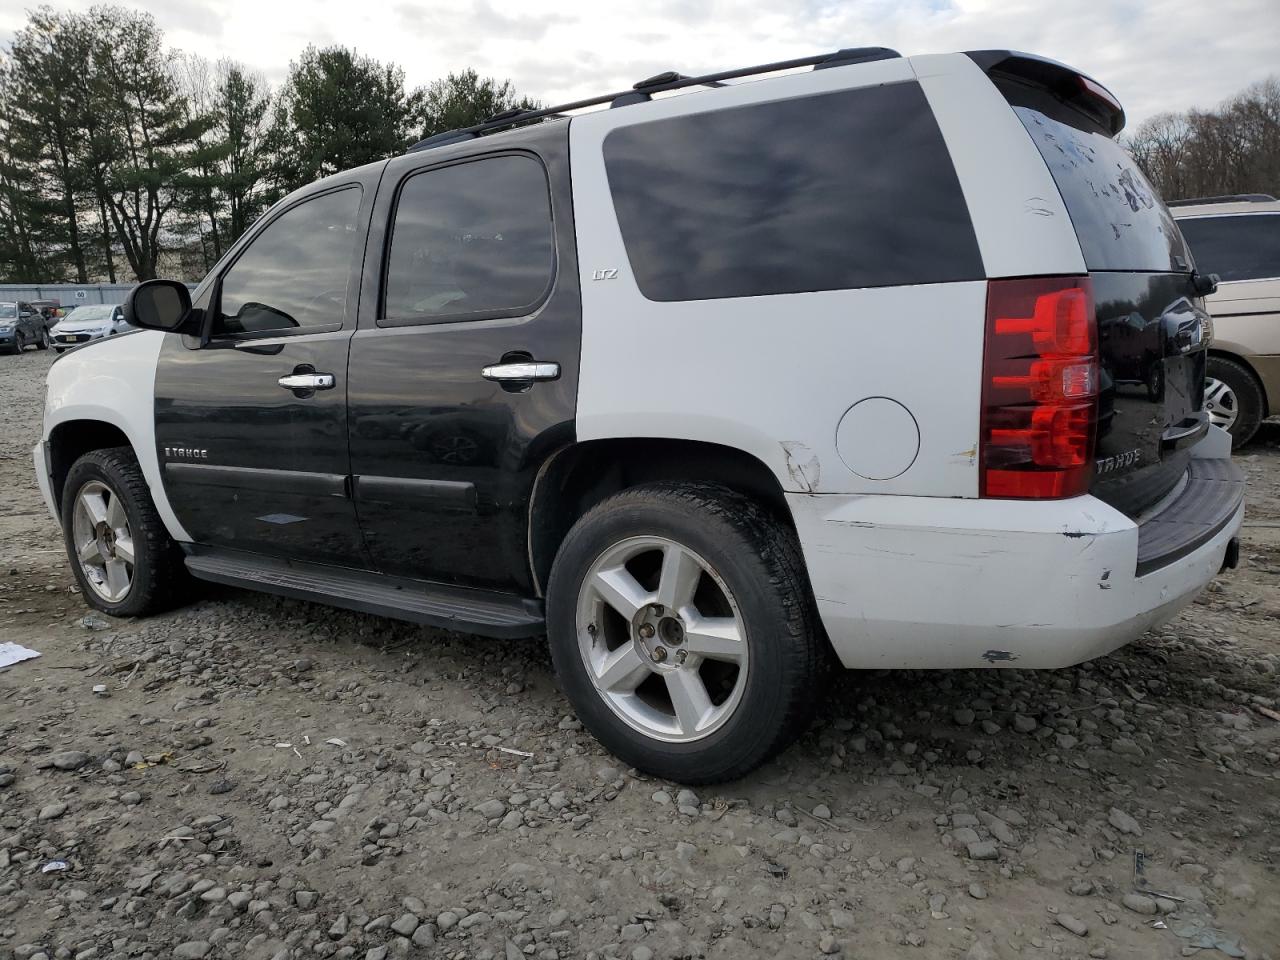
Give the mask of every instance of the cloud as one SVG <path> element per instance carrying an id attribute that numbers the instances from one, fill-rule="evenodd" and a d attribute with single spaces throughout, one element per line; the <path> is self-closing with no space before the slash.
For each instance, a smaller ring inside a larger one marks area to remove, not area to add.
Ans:
<path id="1" fill-rule="evenodd" d="M 422 85 L 449 72 L 474 67 L 483 74 L 512 79 L 520 91 L 552 103 L 628 87 L 639 79 L 672 68 L 689 74 L 855 46 L 891 46 L 907 55 L 985 48 L 1013 48 L 1041 54 L 1076 66 L 1110 87 L 1125 105 L 1132 124 L 1157 112 L 1211 106 L 1279 68 L 1280 4 L 1273 0 L 1081 0 L 1066 6 L 1059 0 L 749 0 L 659 0 L 646 4 L 575 0 L 409 0 L 388 4 L 327 0 L 156 0 L 138 5 L 152 12 L 175 46 L 210 57 L 232 56 L 278 83 L 306 44 L 345 43 L 368 55 L 401 63 L 411 85 Z M 4 0 L 0 10 L 0 41 L 9 39 L 26 19 L 16 0 Z M 85 10 L 93 0 L 70 0 L 65 6 Z"/>

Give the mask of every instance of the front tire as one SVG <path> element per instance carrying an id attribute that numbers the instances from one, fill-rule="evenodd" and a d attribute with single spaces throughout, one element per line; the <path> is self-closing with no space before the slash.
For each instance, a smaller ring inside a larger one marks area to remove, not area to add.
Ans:
<path id="1" fill-rule="evenodd" d="M 42 330 L 37 341 L 37 349 L 42 351 L 47 350 L 50 346 L 50 338 L 47 329 Z"/>
<path id="2" fill-rule="evenodd" d="M 1205 402 L 1212 423 L 1225 429 L 1231 434 L 1233 450 L 1248 443 L 1258 431 L 1266 405 L 1262 388 L 1250 370 L 1236 360 L 1218 356 L 1212 356 L 1207 360 Z"/>
<path id="3" fill-rule="evenodd" d="M 741 777 L 788 746 L 810 722 L 823 682 L 828 659 L 795 534 L 752 499 L 717 485 L 663 483 L 630 488 L 599 503 L 572 527 L 555 560 L 548 588 L 548 631 L 554 663 L 564 691 L 584 724 L 617 758 L 649 773 L 685 784 L 712 783 Z"/>
<path id="4" fill-rule="evenodd" d="M 73 571 L 87 604 L 116 617 L 144 616 L 169 608 L 181 599 L 187 579 L 181 552 L 169 536 L 155 508 L 141 470 L 131 449 L 123 447 L 95 450 L 79 458 L 69 471 L 62 493 L 61 514 L 65 545 Z"/>

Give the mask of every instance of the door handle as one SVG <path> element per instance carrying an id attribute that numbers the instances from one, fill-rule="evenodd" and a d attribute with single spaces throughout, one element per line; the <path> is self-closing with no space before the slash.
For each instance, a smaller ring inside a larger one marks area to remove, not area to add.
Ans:
<path id="1" fill-rule="evenodd" d="M 310 391 L 332 389 L 335 384 L 335 378 L 333 374 L 306 373 L 300 374 L 296 373 L 291 375 L 287 375 L 279 378 L 278 383 L 282 388 L 293 390 L 303 390 Z"/>
<path id="2" fill-rule="evenodd" d="M 559 379 L 560 373 L 560 364 L 552 362 L 530 362 L 521 362 L 503 363 L 484 367 L 481 374 L 485 379 L 493 381 L 546 381 Z"/>

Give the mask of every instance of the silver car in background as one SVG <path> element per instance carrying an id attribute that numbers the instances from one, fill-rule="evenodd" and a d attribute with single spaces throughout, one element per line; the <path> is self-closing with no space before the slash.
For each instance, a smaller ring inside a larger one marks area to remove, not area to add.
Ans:
<path id="1" fill-rule="evenodd" d="M 125 332 L 133 328 L 124 320 L 121 304 L 91 304 L 78 307 L 69 315 L 58 322 L 51 330 L 51 338 L 54 348 L 60 353 L 79 344 Z"/>

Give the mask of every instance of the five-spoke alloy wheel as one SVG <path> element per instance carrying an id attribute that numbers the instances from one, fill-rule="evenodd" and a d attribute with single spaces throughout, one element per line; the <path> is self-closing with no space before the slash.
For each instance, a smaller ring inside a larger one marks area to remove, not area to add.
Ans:
<path id="1" fill-rule="evenodd" d="M 623 721 L 647 736 L 666 741 L 693 741 L 714 733 L 731 717 L 741 700 L 749 669 L 749 651 L 741 615 L 727 587 L 700 555 L 668 538 L 650 536 L 627 538 L 604 552 L 592 567 L 581 587 L 577 615 L 578 642 L 584 663 L 601 697 Z"/>
<path id="2" fill-rule="evenodd" d="M 793 529 L 760 502 L 721 486 L 704 483 L 655 483 L 623 490 L 589 509 L 570 530 L 556 556 L 547 591 L 548 634 L 559 682 L 585 726 L 617 757 L 647 772 L 684 783 L 710 783 L 740 777 L 788 745 L 806 725 L 821 694 L 828 655 Z"/>
<path id="3" fill-rule="evenodd" d="M 115 604 L 124 601 L 132 585 L 135 563 L 133 539 L 127 514 L 120 496 L 101 480 L 89 480 L 83 484 L 75 496 L 75 505 L 71 520 L 73 541 L 80 566 L 89 587 L 106 602 Z"/>

